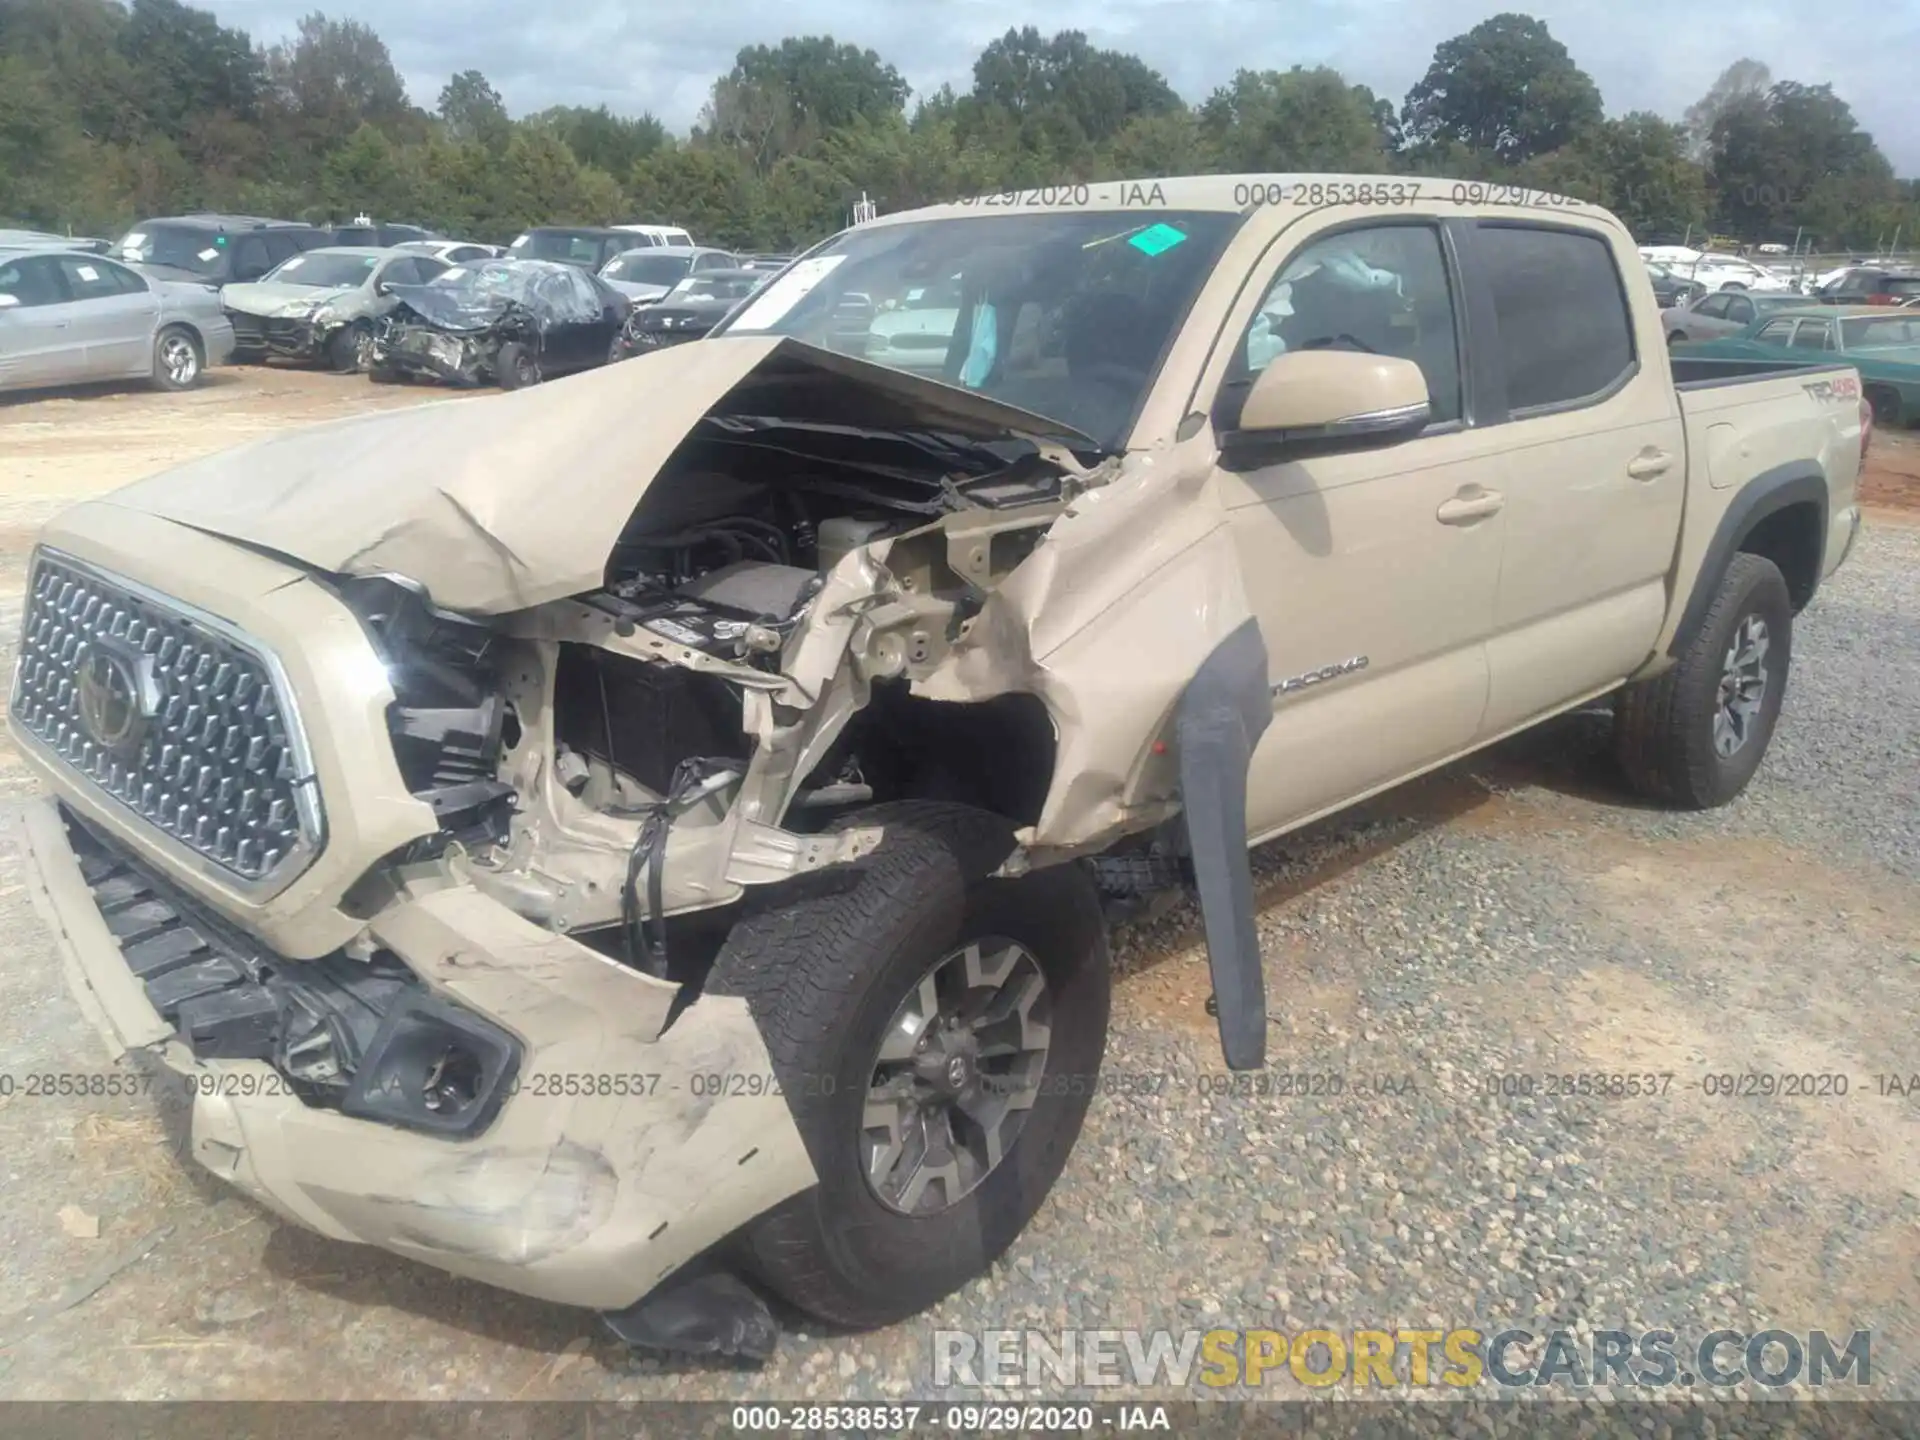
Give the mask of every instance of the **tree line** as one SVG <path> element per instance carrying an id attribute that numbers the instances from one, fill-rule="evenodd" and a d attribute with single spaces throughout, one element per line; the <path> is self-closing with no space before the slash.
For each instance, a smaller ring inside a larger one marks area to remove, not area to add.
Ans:
<path id="1" fill-rule="evenodd" d="M 977 56 L 970 88 L 914 96 L 897 69 L 871 50 L 814 35 L 741 48 L 688 135 L 674 135 L 652 115 L 562 106 L 515 118 L 481 72 L 455 74 L 429 111 L 410 97 L 383 41 L 367 24 L 310 13 L 291 36 L 268 45 L 178 0 L 0 0 L 0 223 L 109 235 L 143 216 L 212 209 L 328 222 L 366 213 L 496 243 L 535 223 L 679 222 L 707 242 L 764 250 L 804 245 L 841 227 L 863 192 L 885 213 L 955 198 L 1019 188 L 1176 174 L 1315 171 L 1426 175 L 1536 186 L 1608 206 L 1648 242 L 1721 232 L 1744 241 L 1854 248 L 1920 232 L 1920 184 L 1900 178 L 1830 85 L 1775 78 L 1757 61 L 1739 60 L 1676 122 L 1642 111 L 1609 118 L 1597 86 L 1538 18 L 1501 13 L 1438 45 L 1429 69 L 1399 105 L 1327 67 L 1242 71 L 1193 105 L 1140 57 L 1094 46 L 1081 32 L 1011 29 Z"/>

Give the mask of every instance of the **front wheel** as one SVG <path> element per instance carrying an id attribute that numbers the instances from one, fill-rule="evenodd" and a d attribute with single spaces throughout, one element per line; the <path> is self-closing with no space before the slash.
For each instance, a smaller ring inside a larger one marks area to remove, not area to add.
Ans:
<path id="1" fill-rule="evenodd" d="M 917 800 L 844 816 L 834 827 L 880 826 L 882 841 L 831 891 L 770 902 L 735 926 L 716 960 L 706 988 L 746 998 L 818 1177 L 818 1184 L 751 1221 L 740 1238 L 745 1266 L 789 1302 L 829 1322 L 863 1328 L 890 1324 L 925 1309 L 986 1271 L 1036 1213 L 1064 1166 L 1097 1083 L 1109 1012 L 1109 963 L 1104 922 L 1093 883 L 1079 865 L 1054 866 L 1017 878 L 989 878 L 1013 847 L 1011 827 L 994 815 L 964 806 Z"/>
<path id="2" fill-rule="evenodd" d="M 527 388 L 540 383 L 542 376 L 535 356 L 528 345 L 515 341 L 509 341 L 500 346 L 496 360 L 496 373 L 500 387 L 507 390 Z"/>
<path id="3" fill-rule="evenodd" d="M 1728 804 L 1744 790 L 1766 754 L 1783 700 L 1791 657 L 1792 607 L 1785 580 L 1772 560 L 1743 552 L 1734 556 L 1694 637 L 1682 649 L 1675 665 L 1661 675 L 1628 686 L 1616 700 L 1615 753 L 1630 786 L 1645 797 L 1689 809 L 1706 809 Z"/>
<path id="4" fill-rule="evenodd" d="M 1684 332 L 1676 330 L 1668 334 L 1667 341 L 1669 347 L 1685 342 L 1687 338 Z"/>
<path id="5" fill-rule="evenodd" d="M 325 359 L 330 368 L 337 373 L 348 374 L 364 372 L 371 367 L 373 340 L 371 329 L 363 324 L 353 324 L 341 328 L 328 338 L 325 348 Z"/>

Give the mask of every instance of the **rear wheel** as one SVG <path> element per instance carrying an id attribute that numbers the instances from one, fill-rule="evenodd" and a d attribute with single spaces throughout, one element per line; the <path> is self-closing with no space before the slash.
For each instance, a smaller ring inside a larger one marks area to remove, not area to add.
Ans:
<path id="1" fill-rule="evenodd" d="M 1891 428 L 1900 423 L 1902 412 L 1901 402 L 1897 392 L 1882 386 L 1869 386 L 1864 393 L 1872 408 L 1875 424 L 1882 427 Z"/>
<path id="2" fill-rule="evenodd" d="M 1679 343 L 1684 343 L 1687 338 L 1683 331 L 1675 330 L 1667 335 L 1667 342 L 1670 347 Z"/>
<path id="3" fill-rule="evenodd" d="M 183 326 L 169 326 L 160 331 L 155 340 L 152 377 L 155 387 L 167 391 L 183 391 L 196 385 L 204 372 L 204 356 L 197 336 Z"/>
<path id="4" fill-rule="evenodd" d="M 876 807 L 837 821 L 835 827 L 882 826 L 883 840 L 833 892 L 778 902 L 736 924 L 716 960 L 707 989 L 746 997 L 818 1176 L 818 1184 L 751 1221 L 739 1239 L 746 1266 L 786 1300 L 824 1320 L 862 1328 L 889 1324 L 923 1310 L 985 1271 L 1029 1222 L 1057 1179 L 1081 1127 L 1100 1066 L 1110 1001 L 1105 925 L 1094 887 L 1081 866 L 1064 864 L 1016 878 L 989 878 L 1013 847 L 1011 828 L 996 816 L 964 806 L 922 801 Z"/>
<path id="5" fill-rule="evenodd" d="M 496 358 L 496 374 L 501 388 L 511 390 L 526 388 L 540 383 L 542 376 L 536 359 L 530 347 L 520 342 L 510 341 L 501 345 Z"/>
<path id="6" fill-rule="evenodd" d="M 1616 703 L 1615 753 L 1631 787 L 1646 797 L 1691 810 L 1726 805 L 1743 791 L 1764 758 L 1783 700 L 1791 657 L 1792 608 L 1785 580 L 1773 562 L 1755 554 L 1735 554 L 1699 629 L 1667 672 L 1623 689 Z"/>

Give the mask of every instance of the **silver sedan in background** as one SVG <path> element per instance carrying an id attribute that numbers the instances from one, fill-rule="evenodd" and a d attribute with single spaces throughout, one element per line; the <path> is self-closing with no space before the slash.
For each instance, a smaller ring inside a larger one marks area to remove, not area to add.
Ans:
<path id="1" fill-rule="evenodd" d="M 162 280 L 96 254 L 50 247 L 0 248 L 0 391 L 141 378 L 164 390 L 185 390 L 200 382 L 208 366 L 228 364 L 234 347 L 233 330 L 221 308 L 218 292 L 203 284 Z"/>
<path id="2" fill-rule="evenodd" d="M 1701 296 L 1684 305 L 1662 311 L 1661 322 L 1669 344 L 1709 340 L 1743 331 L 1762 315 L 1783 308 L 1808 304 L 1806 297 L 1797 292 L 1779 293 L 1762 293 L 1722 290 Z"/>

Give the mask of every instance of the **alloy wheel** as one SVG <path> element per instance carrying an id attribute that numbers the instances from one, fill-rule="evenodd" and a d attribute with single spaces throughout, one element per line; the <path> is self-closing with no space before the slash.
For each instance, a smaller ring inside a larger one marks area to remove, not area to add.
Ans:
<path id="1" fill-rule="evenodd" d="M 861 1124 L 862 1160 L 868 1184 L 881 1203 L 897 1213 L 919 1217 L 946 1211 L 979 1186 L 1006 1159 L 1039 1096 L 1050 1044 L 1050 993 L 1039 963 L 1024 946 L 1003 937 L 987 937 L 948 953 L 925 974 L 893 1014 L 871 1065 Z"/>
<path id="2" fill-rule="evenodd" d="M 168 379 L 174 385 L 183 387 L 191 384 L 197 375 L 199 366 L 198 355 L 191 341 L 180 335 L 170 335 L 161 344 L 161 365 Z"/>
<path id="3" fill-rule="evenodd" d="M 1713 736 L 1716 752 L 1724 759 L 1739 752 L 1757 731 L 1768 682 L 1766 659 L 1771 637 L 1762 617 L 1749 613 L 1738 626 L 1724 660 L 1713 720 Z"/>

